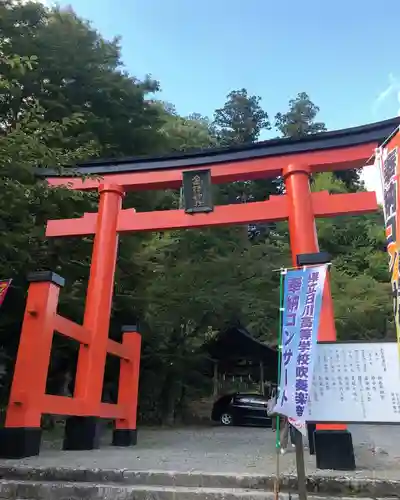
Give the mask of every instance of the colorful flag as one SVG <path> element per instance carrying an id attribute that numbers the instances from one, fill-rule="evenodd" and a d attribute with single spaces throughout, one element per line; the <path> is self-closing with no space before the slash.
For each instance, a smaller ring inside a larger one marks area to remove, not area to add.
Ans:
<path id="1" fill-rule="evenodd" d="M 12 279 L 8 279 L 10 280 L 0 280 L 0 307 L 4 301 L 5 297 L 10 286 L 12 281 Z"/>
<path id="2" fill-rule="evenodd" d="M 400 168 L 398 156 L 398 148 L 400 145 L 400 132 L 398 132 L 390 139 L 385 147 L 378 150 L 376 156 L 381 178 L 383 195 L 383 206 L 385 226 L 385 232 L 387 244 L 387 250 L 389 257 L 389 269 L 390 273 L 393 298 L 393 308 L 399 352 L 400 357 L 400 306 L 399 271 L 400 262 L 399 259 L 400 237 L 399 219 L 397 216 L 397 211 L 399 200 L 399 189 L 398 185 L 399 181 Z"/>
<path id="3" fill-rule="evenodd" d="M 304 428 L 305 419 L 312 380 L 312 375 L 317 344 L 317 337 L 325 278 L 328 266 L 324 265 L 295 270 L 288 270 L 285 276 L 284 285 L 281 357 L 281 371 L 277 404 L 274 411 L 303 423 Z"/>

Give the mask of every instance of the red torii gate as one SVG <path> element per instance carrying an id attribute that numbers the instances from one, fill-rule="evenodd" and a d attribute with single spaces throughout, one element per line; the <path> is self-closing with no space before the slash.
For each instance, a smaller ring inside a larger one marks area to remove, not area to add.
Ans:
<path id="1" fill-rule="evenodd" d="M 140 349 L 140 338 L 135 327 L 126 327 L 122 345 L 108 338 L 119 233 L 137 231 L 149 231 L 288 220 L 293 266 L 327 262 L 325 257 L 319 250 L 314 218 L 367 213 L 377 210 L 376 194 L 367 192 L 330 195 L 326 192 L 310 193 L 309 175 L 319 172 L 361 168 L 374 154 L 375 149 L 399 124 L 398 118 L 362 127 L 320 134 L 300 140 L 280 139 L 234 149 L 210 150 L 199 153 L 156 159 L 131 159 L 89 162 L 76 170 L 83 174 L 96 174 L 97 178 L 64 177 L 42 172 L 52 186 L 67 185 L 70 189 L 99 190 L 99 213 L 87 213 L 82 218 L 48 221 L 46 233 L 48 237 L 95 234 L 83 326 L 78 325 L 57 314 L 59 287 L 63 285 L 63 279 L 53 273 L 32 273 L 31 281 L 5 426 L 0 432 L 0 457 L 19 457 L 38 454 L 40 449 L 40 419 L 42 414 L 49 413 L 72 416 L 67 422 L 64 449 L 91 449 L 98 446 L 96 419 L 100 417 L 116 419 L 113 444 L 125 446 L 136 443 L 136 420 Z M 182 186 L 183 171 L 210 169 L 212 182 L 216 184 L 237 181 L 282 176 L 286 187 L 286 195 L 272 196 L 268 201 L 215 207 L 213 212 L 190 215 L 181 210 L 137 212 L 133 209 L 121 209 L 125 191 L 176 188 Z M 74 398 L 45 395 L 45 390 L 52 338 L 55 330 L 80 342 Z M 351 436 L 344 425 L 318 425 L 315 436 L 317 464 L 320 468 L 350 469 L 355 467 Z M 105 362 L 107 352 L 122 358 L 118 399 L 117 405 L 100 403 Z M 325 286 L 318 339 L 322 341 L 333 341 L 336 337 L 329 278 Z"/>

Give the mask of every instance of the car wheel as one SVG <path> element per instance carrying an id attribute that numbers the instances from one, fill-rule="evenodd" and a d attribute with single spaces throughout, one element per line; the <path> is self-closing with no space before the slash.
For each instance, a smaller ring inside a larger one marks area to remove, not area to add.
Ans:
<path id="1" fill-rule="evenodd" d="M 233 424 L 233 418 L 231 414 L 226 412 L 221 415 L 220 420 L 221 424 L 225 426 L 229 426 Z"/>

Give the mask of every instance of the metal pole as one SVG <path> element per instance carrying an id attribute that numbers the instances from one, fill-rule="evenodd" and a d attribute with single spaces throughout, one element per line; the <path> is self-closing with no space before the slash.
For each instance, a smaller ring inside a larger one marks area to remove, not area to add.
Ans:
<path id="1" fill-rule="evenodd" d="M 304 455 L 303 438 L 302 433 L 293 427 L 295 440 L 296 462 L 297 478 L 298 488 L 298 492 L 299 500 L 307 500 L 306 476 L 305 471 Z"/>
<path id="2" fill-rule="evenodd" d="M 278 359 L 277 388 L 277 393 L 279 387 L 281 375 L 282 336 L 282 320 L 283 312 L 284 290 L 283 288 L 284 284 L 284 273 L 281 269 L 280 279 L 279 296 L 279 311 L 278 334 Z M 276 475 L 274 483 L 274 496 L 275 500 L 279 499 L 280 480 L 280 476 L 279 459 L 281 443 L 280 442 L 280 416 L 277 414 L 276 419 Z"/>

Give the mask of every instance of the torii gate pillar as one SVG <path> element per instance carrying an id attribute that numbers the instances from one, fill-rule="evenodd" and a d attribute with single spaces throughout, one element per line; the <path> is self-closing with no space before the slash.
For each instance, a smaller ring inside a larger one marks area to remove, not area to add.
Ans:
<path id="1" fill-rule="evenodd" d="M 289 229 L 293 266 L 327 263 L 325 254 L 319 252 L 319 248 L 310 185 L 311 168 L 307 165 L 290 164 L 283 169 L 283 177 L 289 202 Z M 317 467 L 322 469 L 355 470 L 355 459 L 351 435 L 344 424 L 317 424 L 314 434 L 314 447 L 316 455 Z M 336 341 L 336 333 L 333 304 L 331 293 L 329 274 L 327 276 L 325 283 L 318 336 L 318 342 Z M 313 446 L 309 446 L 311 452 Z"/>

